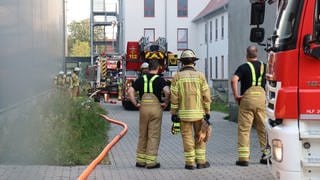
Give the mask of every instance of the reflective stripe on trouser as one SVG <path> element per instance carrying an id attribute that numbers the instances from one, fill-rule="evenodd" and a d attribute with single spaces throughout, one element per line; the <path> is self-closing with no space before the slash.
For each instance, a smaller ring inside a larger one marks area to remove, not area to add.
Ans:
<path id="1" fill-rule="evenodd" d="M 241 100 L 239 109 L 238 118 L 238 155 L 240 161 L 248 161 L 250 158 L 250 133 L 252 125 L 254 125 L 259 138 L 259 141 L 261 149 L 264 149 L 266 145 L 265 122 L 266 118 L 265 101 L 266 103 L 265 93 L 264 89 L 259 86 L 252 86 L 245 92 Z"/>
<path id="2" fill-rule="evenodd" d="M 184 150 L 185 164 L 188 165 L 195 165 L 195 163 L 202 164 L 206 163 L 206 145 L 203 141 L 199 142 L 197 141 L 198 137 L 197 136 L 201 129 L 202 122 L 201 120 L 197 121 L 188 122 L 181 119 L 181 133 L 183 142 Z"/>
<path id="3" fill-rule="evenodd" d="M 136 161 L 141 164 L 155 165 L 157 162 L 157 156 L 159 147 L 161 131 L 162 113 L 162 109 L 157 97 L 153 94 L 149 93 L 144 93 L 141 102 L 140 112 L 139 129 L 139 136 L 137 148 Z"/>

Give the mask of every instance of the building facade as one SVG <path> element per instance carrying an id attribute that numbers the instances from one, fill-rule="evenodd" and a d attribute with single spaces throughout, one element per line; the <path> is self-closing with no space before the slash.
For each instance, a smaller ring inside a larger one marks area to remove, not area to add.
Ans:
<path id="1" fill-rule="evenodd" d="M 64 0 L 14 0 L 1 0 L 0 13 L 0 60 L 1 64 L 0 69 L 0 109 L 18 102 L 20 102 L 24 99 L 34 96 L 52 87 L 53 78 L 59 70 L 62 70 L 64 54 Z"/>
<path id="2" fill-rule="evenodd" d="M 229 78 L 228 66 L 229 62 L 228 57 L 228 10 L 228 0 L 211 0 L 204 9 L 200 12 L 198 16 L 193 19 L 193 22 L 196 24 L 198 33 L 197 34 L 198 38 L 197 46 L 200 48 L 198 53 L 203 62 L 200 63 L 200 65 L 205 71 L 206 76 L 208 80 L 209 85 L 215 90 L 225 91 L 226 87 L 225 83 Z"/>
<path id="3" fill-rule="evenodd" d="M 197 45 L 197 25 L 192 21 L 207 4 L 211 0 L 160 0 L 122 0 L 120 4 L 122 5 L 123 26 L 124 52 L 125 50 L 126 42 L 131 41 L 138 41 L 143 36 L 149 37 L 149 41 L 154 41 L 159 37 L 166 37 L 168 44 L 168 50 L 174 53 L 178 53 L 180 55 L 181 50 L 188 48 L 193 49 L 197 52 L 199 51 L 199 47 Z"/>

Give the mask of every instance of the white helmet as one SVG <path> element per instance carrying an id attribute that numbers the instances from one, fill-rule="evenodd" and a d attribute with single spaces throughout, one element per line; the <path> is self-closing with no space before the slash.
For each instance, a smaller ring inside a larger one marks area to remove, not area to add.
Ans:
<path id="1" fill-rule="evenodd" d="M 141 64 L 140 69 L 149 68 L 149 64 L 146 62 L 145 62 Z"/>
<path id="2" fill-rule="evenodd" d="M 64 73 L 64 71 L 59 71 L 59 75 L 63 75 Z"/>
<path id="3" fill-rule="evenodd" d="M 75 71 L 80 71 L 80 68 L 79 67 L 75 67 L 74 70 Z"/>
<path id="4" fill-rule="evenodd" d="M 196 57 L 194 52 L 190 49 L 185 49 L 187 50 L 183 50 L 180 56 L 180 60 L 184 61 L 182 60 L 186 59 L 191 59 L 196 60 L 200 59 Z"/>
<path id="5" fill-rule="evenodd" d="M 67 71 L 67 75 L 71 75 L 71 71 Z"/>

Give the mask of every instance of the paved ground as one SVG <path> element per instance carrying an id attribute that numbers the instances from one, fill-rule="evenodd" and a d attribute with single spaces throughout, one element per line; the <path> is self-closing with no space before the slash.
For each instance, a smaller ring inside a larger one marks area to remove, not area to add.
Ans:
<path id="1" fill-rule="evenodd" d="M 154 180 L 177 180 L 181 179 L 186 180 L 200 180 L 204 179 L 231 180 L 271 180 L 273 179 L 267 166 L 259 164 L 260 154 L 256 132 L 252 130 L 251 141 L 251 159 L 249 167 L 239 167 L 234 165 L 237 158 L 236 146 L 237 142 L 237 127 L 235 123 L 224 120 L 225 113 L 212 112 L 211 116 L 213 120 L 213 136 L 207 146 L 207 154 L 208 160 L 211 164 L 210 168 L 198 170 L 184 170 L 184 163 L 181 135 L 170 135 L 171 120 L 169 112 L 164 112 L 162 130 L 162 134 L 158 159 L 161 164 L 161 168 L 157 169 L 135 168 L 135 154 L 138 132 L 138 111 L 124 111 L 120 102 L 116 104 L 104 104 L 111 118 L 120 120 L 128 124 L 129 128 L 127 133 L 111 151 L 108 156 L 112 165 L 99 165 L 89 177 L 90 180 Z M 0 165 L 0 180 L 75 180 L 82 172 L 86 166 L 65 167 L 57 166 L 16 166 Z M 121 127 L 112 125 L 109 137 L 112 138 L 121 131 Z"/>

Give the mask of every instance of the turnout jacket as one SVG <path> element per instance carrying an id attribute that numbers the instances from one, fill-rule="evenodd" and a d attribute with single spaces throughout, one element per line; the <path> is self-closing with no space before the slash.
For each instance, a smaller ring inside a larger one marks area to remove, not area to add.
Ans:
<path id="1" fill-rule="evenodd" d="M 190 66 L 184 66 L 179 72 L 174 75 L 172 80 L 170 89 L 171 93 L 170 99 L 171 103 L 171 113 L 178 115 L 181 120 L 186 121 L 197 121 L 203 119 L 204 114 L 210 112 L 211 97 L 210 96 L 210 90 L 204 75 L 203 73 L 195 70 L 194 66 L 188 65 Z"/>

